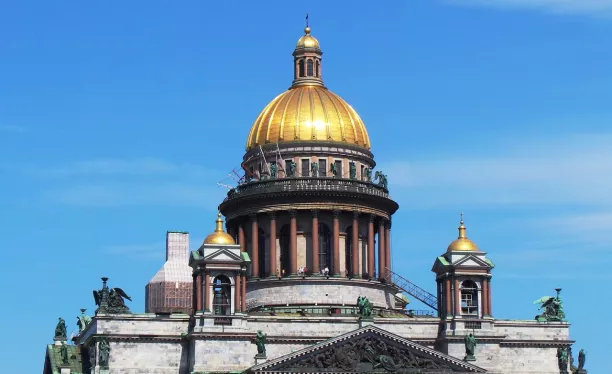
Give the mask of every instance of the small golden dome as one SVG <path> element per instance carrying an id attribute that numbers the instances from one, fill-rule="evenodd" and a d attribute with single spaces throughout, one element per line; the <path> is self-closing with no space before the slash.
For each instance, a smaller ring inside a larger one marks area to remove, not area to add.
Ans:
<path id="1" fill-rule="evenodd" d="M 320 48 L 320 46 L 318 40 L 310 34 L 310 29 L 308 26 L 304 29 L 305 35 L 301 37 L 300 38 L 297 43 L 296 48 Z"/>
<path id="2" fill-rule="evenodd" d="M 259 115 L 251 128 L 246 144 L 246 150 L 269 143 L 299 141 L 314 141 L 344 143 L 370 149 L 370 140 L 365 125 L 355 110 L 340 97 L 321 85 L 299 85 L 291 88 L 278 96 L 269 103 Z"/>
<path id="3" fill-rule="evenodd" d="M 467 238 L 466 233 L 466 228 L 464 225 L 463 217 L 463 213 L 461 213 L 461 218 L 460 225 L 458 229 L 459 233 L 458 239 L 452 242 L 448 247 L 447 252 L 458 251 L 479 251 L 477 245 L 471 240 Z"/>
<path id="4" fill-rule="evenodd" d="M 224 232 L 223 227 L 223 221 L 221 218 L 221 213 L 219 213 L 216 222 L 216 228 L 214 232 L 207 236 L 205 240 L 204 239 L 204 244 L 211 244 L 230 245 L 234 245 L 235 243 L 234 239 L 228 233 Z"/>

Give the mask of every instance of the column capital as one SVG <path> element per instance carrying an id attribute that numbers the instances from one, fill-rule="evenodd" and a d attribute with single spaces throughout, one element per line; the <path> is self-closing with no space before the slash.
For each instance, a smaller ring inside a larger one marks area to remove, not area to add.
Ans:
<path id="1" fill-rule="evenodd" d="M 319 209 L 311 209 L 311 213 L 313 218 L 318 218 L 320 212 Z"/>
<path id="2" fill-rule="evenodd" d="M 374 214 L 369 214 L 369 215 L 368 219 L 370 223 L 373 223 L 376 219 L 376 215 Z"/>
<path id="3" fill-rule="evenodd" d="M 341 211 L 342 210 L 337 209 L 333 209 L 332 212 L 334 219 L 339 218 Z"/>
<path id="4" fill-rule="evenodd" d="M 387 229 L 391 230 L 392 225 L 392 221 L 389 219 L 386 224 Z"/>
<path id="5" fill-rule="evenodd" d="M 353 219 L 358 219 L 359 215 L 360 217 L 361 212 L 359 211 L 355 211 L 351 212 L 353 213 Z"/>
<path id="6" fill-rule="evenodd" d="M 293 218 L 297 217 L 297 210 L 293 209 L 292 210 L 288 210 L 289 215 L 292 219 Z"/>
<path id="7" fill-rule="evenodd" d="M 250 213 L 249 216 L 250 219 L 253 223 L 253 221 L 257 221 L 257 214 L 255 213 Z"/>
<path id="8" fill-rule="evenodd" d="M 275 220 L 276 218 L 276 211 L 271 211 L 267 213 L 268 215 L 271 220 Z"/>

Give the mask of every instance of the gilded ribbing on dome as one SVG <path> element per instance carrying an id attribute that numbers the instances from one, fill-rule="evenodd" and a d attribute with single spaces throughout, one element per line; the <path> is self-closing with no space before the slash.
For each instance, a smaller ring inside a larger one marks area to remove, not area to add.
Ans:
<path id="1" fill-rule="evenodd" d="M 295 141 L 306 141 L 313 140 L 345 143 L 365 148 L 370 150 L 370 140 L 363 122 L 355 110 L 341 98 L 324 87 L 315 85 L 299 85 L 291 88 L 278 96 L 269 103 L 259 115 L 253 125 L 249 134 L 246 145 L 247 150 L 257 146 L 271 143 Z"/>

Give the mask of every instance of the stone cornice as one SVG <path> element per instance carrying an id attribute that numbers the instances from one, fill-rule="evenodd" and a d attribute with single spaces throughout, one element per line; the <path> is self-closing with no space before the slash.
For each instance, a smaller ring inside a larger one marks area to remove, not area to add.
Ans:
<path id="1" fill-rule="evenodd" d="M 576 342 L 572 340 L 504 340 L 499 343 L 501 347 L 554 347 L 569 347 Z"/>

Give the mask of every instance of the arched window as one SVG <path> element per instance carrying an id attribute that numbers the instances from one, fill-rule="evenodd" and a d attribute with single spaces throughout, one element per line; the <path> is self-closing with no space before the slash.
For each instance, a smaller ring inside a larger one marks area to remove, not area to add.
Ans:
<path id="1" fill-rule="evenodd" d="M 320 62 L 318 59 L 316 62 L 316 74 L 315 76 L 319 78 L 320 78 Z"/>
<path id="2" fill-rule="evenodd" d="M 259 262 L 258 267 L 259 265 L 259 274 L 265 277 L 269 275 L 268 274 L 264 274 L 265 270 L 265 266 L 266 260 L 265 256 L 266 250 L 266 240 L 264 230 L 261 228 L 259 228 L 258 233 L 259 234 L 258 239 L 258 251 L 259 257 L 258 255 Z"/>
<path id="3" fill-rule="evenodd" d="M 300 60 L 298 64 L 298 73 L 299 77 L 304 77 L 304 60 Z"/>
<path id="4" fill-rule="evenodd" d="M 313 61 L 309 59 L 307 62 L 307 76 L 309 76 L 310 77 L 314 75 Z"/>
<path id="5" fill-rule="evenodd" d="M 279 237 L 280 251 L 280 261 L 281 267 L 280 272 L 281 276 L 285 276 L 290 274 L 290 257 L 289 253 L 290 249 L 290 229 L 289 225 L 285 225 L 281 228 Z"/>
<path id="6" fill-rule="evenodd" d="M 213 281 L 213 298 L 212 302 L 213 313 L 216 315 L 231 315 L 231 283 L 229 278 L 224 275 L 220 275 L 215 277 Z"/>
<path id="7" fill-rule="evenodd" d="M 348 226 L 345 231 L 347 235 L 345 237 L 345 265 L 347 273 L 352 275 L 354 273 L 352 267 L 352 226 Z"/>
<path id="8" fill-rule="evenodd" d="M 328 267 L 330 275 L 334 273 L 334 269 L 332 268 L 336 265 L 331 263 L 331 258 L 332 250 L 331 246 L 332 242 L 331 239 L 331 232 L 328 226 L 322 223 L 319 223 L 319 230 L 318 228 L 319 236 L 319 265 L 321 270 L 325 269 L 325 267 Z"/>
<path id="9" fill-rule="evenodd" d="M 476 284 L 471 280 L 464 280 L 461 285 L 461 308 L 462 314 L 471 315 L 478 315 L 478 289 Z"/>

